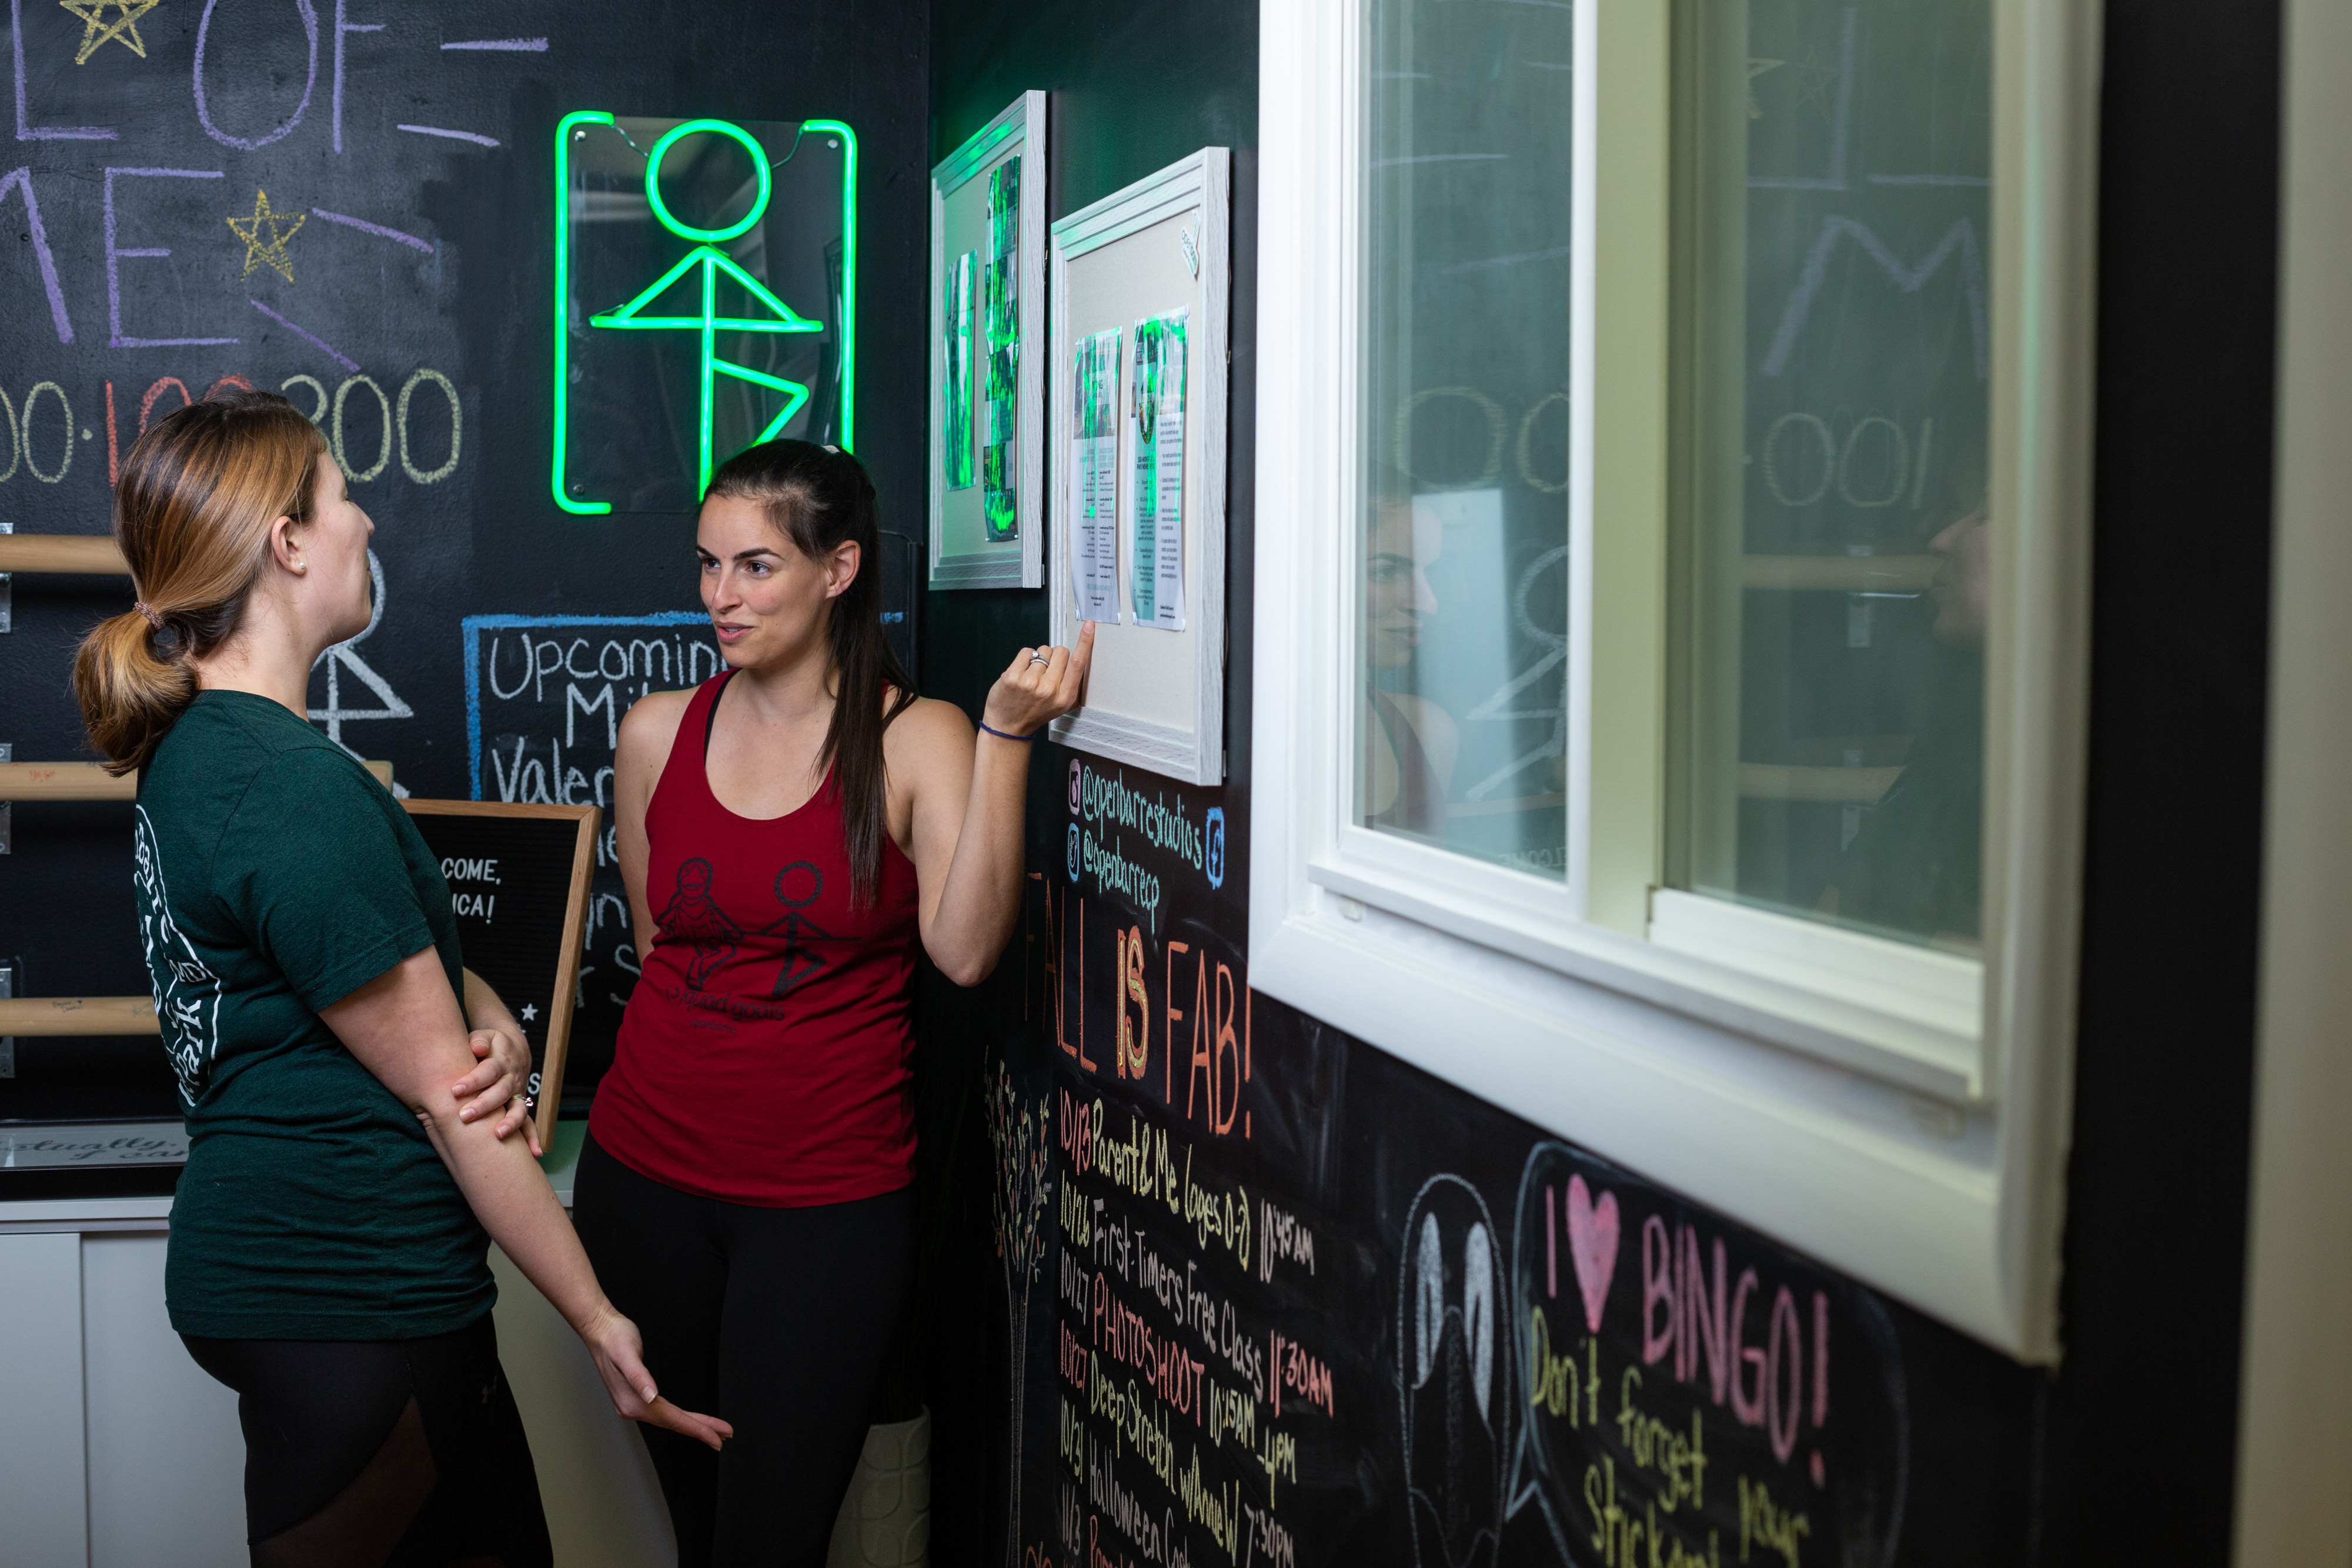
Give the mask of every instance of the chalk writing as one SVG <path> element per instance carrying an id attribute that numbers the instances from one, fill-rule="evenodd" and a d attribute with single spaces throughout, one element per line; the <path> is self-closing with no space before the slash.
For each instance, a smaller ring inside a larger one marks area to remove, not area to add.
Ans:
<path id="1" fill-rule="evenodd" d="M 1000 1060 L 993 1082 L 988 1087 L 985 1113 L 995 1171 L 992 1190 L 992 1231 L 1000 1265 L 1006 1308 L 1013 1422 L 1006 1484 L 1007 1519 L 1016 1519 L 1026 1387 L 1025 1376 L 1029 1298 L 1047 1246 L 1044 1217 L 1055 1186 L 1050 1172 L 1050 1104 L 1042 1098 L 1034 1103 L 1015 1090 L 1009 1068 Z"/>
<path id="2" fill-rule="evenodd" d="M 1261 1199 L 1260 1278 L 1271 1281 L 1276 1262 L 1301 1265 L 1311 1278 L 1315 1271 L 1315 1239 L 1311 1229 L 1269 1200 Z"/>
<path id="3" fill-rule="evenodd" d="M 1276 1416 L 1281 1415 L 1285 1389 L 1301 1396 L 1309 1406 L 1320 1408 L 1327 1416 L 1335 1414 L 1332 1379 L 1329 1366 L 1294 1340 L 1286 1339 L 1280 1333 L 1269 1330 L 1269 1361 L 1279 1372 L 1274 1385 L 1274 1409 Z"/>
<path id="4" fill-rule="evenodd" d="M 1708 1531 L 1706 1552 L 1696 1552 L 1657 1521 L 1654 1501 L 1638 1511 L 1620 1501 L 1614 1461 L 1605 1458 L 1600 1465 L 1587 1468 L 1583 1487 L 1584 1499 L 1594 1521 L 1591 1542 L 1607 1568 L 1719 1568 L 1720 1554 L 1714 1531 Z"/>
<path id="5" fill-rule="evenodd" d="M 1170 1436 L 1171 1416 L 1153 1396 L 1130 1376 L 1122 1386 L 1097 1374 L 1090 1365 L 1087 1375 L 1088 1416 L 1108 1416 L 1115 1439 L 1114 1453 L 1120 1458 L 1130 1448 L 1165 1485 L 1174 1485 L 1173 1445 Z"/>
<path id="6" fill-rule="evenodd" d="M 84 32 L 73 59 L 77 67 L 85 64 L 107 41 L 119 42 L 140 58 L 147 57 L 143 41 L 136 26 L 137 20 L 159 4 L 161 0 L 59 0 L 61 6 L 84 20 Z M 109 9 L 117 12 L 116 19 L 109 24 L 103 17 Z"/>
<path id="7" fill-rule="evenodd" d="M 1799 1568 L 1801 1542 L 1811 1534 L 1811 1521 L 1806 1514 L 1780 1509 L 1772 1500 L 1765 1486 L 1750 1482 L 1744 1475 L 1738 1479 L 1741 1536 L 1740 1558 L 1745 1562 L 1753 1544 L 1780 1554 L 1788 1568 Z"/>
<path id="8" fill-rule="evenodd" d="M 308 214 L 273 212 L 266 191 L 257 188 L 250 216 L 228 215 L 226 223 L 247 247 L 240 279 L 249 277 L 257 266 L 267 266 L 282 276 L 289 283 L 296 281 L 292 263 L 285 248 L 307 221 Z"/>
<path id="9" fill-rule="evenodd" d="M 1112 1361 L 1142 1371 L 1150 1386 L 1175 1413 L 1200 1419 L 1202 1362 L 1152 1328 L 1139 1312 L 1116 1297 L 1102 1275 L 1095 1276 L 1091 1316 L 1093 1344 Z"/>
<path id="10" fill-rule="evenodd" d="M 1107 1458 L 1090 1441 L 1087 1446 L 1087 1501 L 1150 1560 L 1165 1562 L 1168 1531 L 1163 1519 L 1156 1519 L 1120 1482 Z"/>

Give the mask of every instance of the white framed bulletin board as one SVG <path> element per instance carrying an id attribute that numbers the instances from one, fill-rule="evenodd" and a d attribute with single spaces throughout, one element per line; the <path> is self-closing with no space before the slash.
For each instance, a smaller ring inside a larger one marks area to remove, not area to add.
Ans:
<path id="1" fill-rule="evenodd" d="M 1055 536 L 1050 576 L 1053 641 L 1069 646 L 1083 620 L 1098 623 L 1085 705 L 1051 727 L 1057 742 L 1185 781 L 1208 785 L 1223 781 L 1230 186 L 1228 150 L 1208 147 L 1053 225 L 1051 249 L 1050 441 Z"/>
<path id="2" fill-rule="evenodd" d="M 929 583 L 933 590 L 1042 585 L 1045 466 L 1042 442 L 1046 96 L 1033 89 L 1023 95 L 932 170 L 930 201 Z"/>

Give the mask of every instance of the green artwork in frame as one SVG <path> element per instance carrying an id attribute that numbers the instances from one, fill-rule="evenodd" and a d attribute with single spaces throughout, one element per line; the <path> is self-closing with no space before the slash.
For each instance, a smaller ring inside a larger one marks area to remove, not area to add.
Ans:
<path id="1" fill-rule="evenodd" d="M 943 413 L 942 453 L 945 487 L 950 490 L 967 488 L 974 485 L 973 393 L 973 286 L 978 253 L 967 250 L 949 266 L 943 291 L 942 369 Z"/>
<path id="2" fill-rule="evenodd" d="M 1017 538 L 1017 381 L 1019 349 L 1019 192 L 1021 163 L 1018 158 L 1007 160 L 990 172 L 988 193 L 988 256 L 982 273 L 982 318 L 984 324 L 984 437 L 981 459 L 987 537 L 993 541 Z"/>

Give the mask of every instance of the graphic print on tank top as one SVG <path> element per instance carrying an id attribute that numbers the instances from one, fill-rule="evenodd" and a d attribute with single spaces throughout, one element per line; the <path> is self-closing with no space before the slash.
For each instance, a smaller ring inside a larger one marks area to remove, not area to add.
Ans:
<path id="1" fill-rule="evenodd" d="M 821 896 L 824 886 L 823 871 L 810 861 L 796 861 L 780 870 L 774 883 L 775 896 L 786 908 L 786 915 L 761 929 L 760 936 L 782 935 L 786 939 L 770 998 L 782 998 L 806 982 L 826 965 L 824 956 L 810 949 L 806 944 L 837 940 L 801 912 Z M 796 898 L 793 889 L 805 889 Z"/>
<path id="2" fill-rule="evenodd" d="M 645 901 L 658 930 L 622 1023 L 614 1065 L 599 1084 L 590 1124 L 598 1145 L 637 1173 L 694 1195 L 771 1206 L 843 1202 L 895 1191 L 913 1178 L 912 994 L 919 936 L 918 873 L 901 847 L 884 833 L 871 897 L 856 896 L 838 768 L 832 769 L 804 802 L 779 817 L 738 816 L 712 793 L 705 748 L 724 675 L 704 685 L 689 703 L 646 810 Z"/>
<path id="3" fill-rule="evenodd" d="M 686 984 L 697 992 L 709 989 L 709 982 L 737 951 L 744 934 L 710 894 L 716 873 L 709 859 L 694 858 L 682 861 L 677 867 L 673 895 L 657 920 L 664 938 L 683 943 L 693 950 L 685 970 Z"/>

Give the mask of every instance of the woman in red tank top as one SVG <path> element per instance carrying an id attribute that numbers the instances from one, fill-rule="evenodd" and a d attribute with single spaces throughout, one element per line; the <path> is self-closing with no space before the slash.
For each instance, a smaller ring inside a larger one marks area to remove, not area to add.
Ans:
<path id="1" fill-rule="evenodd" d="M 624 1017 L 615 1064 L 600 1084 L 576 1180 L 575 1217 L 600 1278 L 641 1331 L 671 1398 L 733 1423 L 723 1455 L 649 1436 L 685 1568 L 706 1563 L 821 1563 L 911 1278 L 911 993 L 918 942 L 950 980 L 974 985 L 992 969 L 1018 915 L 1028 740 L 1077 701 L 1092 644 L 1020 651 L 989 694 L 979 737 L 958 707 L 919 698 L 881 635 L 877 498 L 862 465 L 834 447 L 785 440 L 749 448 L 715 472 L 697 525 L 702 596 L 729 669 L 694 691 L 650 695 L 623 720 L 616 759 L 615 828 L 643 972 Z"/>

